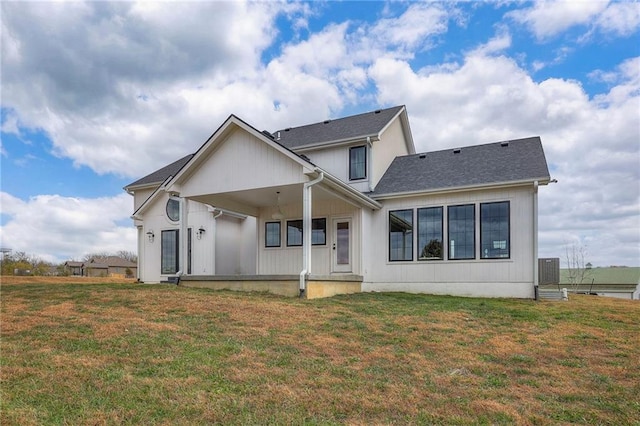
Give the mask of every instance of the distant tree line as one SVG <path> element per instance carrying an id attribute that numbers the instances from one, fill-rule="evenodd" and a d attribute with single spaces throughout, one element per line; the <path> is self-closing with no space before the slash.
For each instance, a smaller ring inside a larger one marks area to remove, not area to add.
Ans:
<path id="1" fill-rule="evenodd" d="M 45 261 L 38 257 L 21 251 L 3 253 L 1 261 L 1 275 L 14 275 L 15 273 L 33 275 L 65 275 L 69 272 L 65 269 L 64 262 L 58 264 Z M 98 252 L 85 255 L 80 261 L 86 262 L 92 259 L 99 259 L 114 256 L 119 257 L 132 262 L 137 262 L 137 255 L 133 252 L 121 250 L 114 253 L 106 252 Z M 75 261 L 73 258 L 68 260 Z"/>

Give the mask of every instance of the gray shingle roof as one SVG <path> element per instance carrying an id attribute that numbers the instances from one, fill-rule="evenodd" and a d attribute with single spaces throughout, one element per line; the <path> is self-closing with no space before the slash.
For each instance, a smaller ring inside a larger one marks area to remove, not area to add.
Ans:
<path id="1" fill-rule="evenodd" d="M 173 176 L 192 158 L 194 154 L 190 154 L 160 169 L 155 171 L 148 175 L 132 183 L 128 184 L 125 188 L 150 184 L 159 184 L 165 181 L 169 176 Z"/>
<path id="2" fill-rule="evenodd" d="M 353 139 L 376 135 L 403 109 L 403 105 L 390 108 L 383 109 L 352 116 L 297 127 L 282 129 L 273 133 L 275 140 L 284 146 L 290 149 L 300 148 L 304 146 L 336 141 Z M 278 131 L 280 135 L 280 139 L 278 139 Z"/>
<path id="3" fill-rule="evenodd" d="M 368 195 L 374 197 L 385 194 L 428 191 L 432 190 L 539 179 L 549 179 L 549 173 L 540 138 L 533 137 L 522 139 L 432 152 L 396 157 L 377 185 L 374 192 Z"/>

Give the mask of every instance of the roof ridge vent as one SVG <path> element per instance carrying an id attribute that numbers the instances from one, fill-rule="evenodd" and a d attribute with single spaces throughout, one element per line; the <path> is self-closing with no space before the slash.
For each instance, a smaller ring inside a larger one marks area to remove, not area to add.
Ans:
<path id="1" fill-rule="evenodd" d="M 326 120 L 322 123 L 327 124 L 331 122 L 331 120 L 329 119 L 327 120 Z"/>
<path id="2" fill-rule="evenodd" d="M 379 109 L 377 110 L 375 110 L 374 113 L 377 114 L 381 113 L 381 110 Z"/>
<path id="3" fill-rule="evenodd" d="M 291 129 L 291 127 L 289 127 L 285 129 L 285 132 L 289 132 Z"/>
<path id="4" fill-rule="evenodd" d="M 454 154 L 458 154 L 461 153 L 461 149 L 459 148 L 455 148 L 453 151 Z"/>
<path id="5" fill-rule="evenodd" d="M 426 158 L 426 153 L 421 153 L 420 155 L 419 153 L 419 158 L 422 159 Z"/>
<path id="6" fill-rule="evenodd" d="M 509 145 L 509 141 L 505 141 L 500 143 L 501 147 L 508 147 Z"/>

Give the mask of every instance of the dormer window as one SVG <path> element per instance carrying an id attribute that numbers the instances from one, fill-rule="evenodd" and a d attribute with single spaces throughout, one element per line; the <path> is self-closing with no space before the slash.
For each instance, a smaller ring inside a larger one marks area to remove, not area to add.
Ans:
<path id="1" fill-rule="evenodd" d="M 366 155 L 366 146 L 359 146 L 350 148 L 349 153 L 349 180 L 358 180 L 366 178 L 366 170 L 367 166 Z"/>

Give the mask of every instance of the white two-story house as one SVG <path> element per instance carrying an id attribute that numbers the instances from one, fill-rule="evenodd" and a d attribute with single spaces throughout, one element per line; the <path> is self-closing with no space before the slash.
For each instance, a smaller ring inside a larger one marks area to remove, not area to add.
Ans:
<path id="1" fill-rule="evenodd" d="M 539 186 L 549 184 L 550 178 L 540 138 L 536 137 L 472 146 L 457 146 L 443 151 L 416 153 L 405 106 L 399 106 L 353 116 L 270 132 L 260 131 L 232 114 L 195 152 L 125 187 L 134 197 L 134 223 L 138 230 L 139 279 L 144 282 L 178 281 L 182 285 L 219 289 L 256 290 L 311 298 L 365 291 L 397 291 L 472 296 L 534 298 L 537 284 L 537 195 Z"/>

